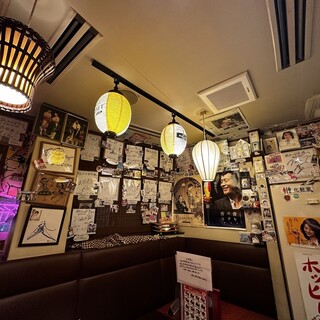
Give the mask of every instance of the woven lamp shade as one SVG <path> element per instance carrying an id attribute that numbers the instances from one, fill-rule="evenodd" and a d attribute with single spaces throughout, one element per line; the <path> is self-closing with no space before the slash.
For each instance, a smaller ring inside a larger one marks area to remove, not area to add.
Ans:
<path id="1" fill-rule="evenodd" d="M 173 158 L 177 157 L 181 154 L 182 154 L 186 147 L 187 141 L 187 136 L 185 131 L 183 127 L 176 122 L 172 120 L 162 131 L 160 141 L 161 142 L 161 146 L 163 150 L 169 157 Z"/>
<path id="2" fill-rule="evenodd" d="M 50 48 L 43 38 L 36 32 L 27 26 L 16 20 L 2 16 L 0 19 L 0 108 L 5 111 L 18 112 L 25 112 L 30 109 L 33 96 L 38 85 L 45 81 L 54 73 L 55 67 L 54 58 Z"/>
<path id="3" fill-rule="evenodd" d="M 217 144 L 209 140 L 204 140 L 197 143 L 194 147 L 192 153 L 193 160 L 200 175 L 203 181 L 214 181 L 218 167 L 220 160 L 220 152 L 219 148 Z"/>
<path id="4" fill-rule="evenodd" d="M 95 121 L 97 126 L 100 131 L 106 134 L 111 137 L 119 136 L 125 132 L 129 126 L 131 121 L 131 108 L 130 104 L 126 98 L 120 93 L 115 91 L 109 91 L 101 96 L 98 100 L 95 107 Z"/>

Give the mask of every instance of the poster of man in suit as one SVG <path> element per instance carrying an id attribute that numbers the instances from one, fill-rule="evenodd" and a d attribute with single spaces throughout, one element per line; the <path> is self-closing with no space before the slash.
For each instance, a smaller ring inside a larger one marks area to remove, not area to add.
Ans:
<path id="1" fill-rule="evenodd" d="M 206 222 L 208 226 L 245 229 L 245 219 L 244 214 L 242 193 L 240 185 L 240 177 L 238 171 L 225 171 L 217 175 L 215 180 L 205 187 L 205 190 L 209 185 L 210 193 L 210 199 L 205 199 L 206 205 Z"/>

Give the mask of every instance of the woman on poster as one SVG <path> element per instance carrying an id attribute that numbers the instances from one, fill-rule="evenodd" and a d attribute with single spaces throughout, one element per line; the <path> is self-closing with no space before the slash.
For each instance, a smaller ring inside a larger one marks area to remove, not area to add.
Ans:
<path id="1" fill-rule="evenodd" d="M 294 235 L 296 244 L 308 245 L 313 246 L 319 246 L 320 244 L 320 223 L 316 220 L 312 218 L 307 218 L 302 222 L 300 226 L 300 230 L 304 237 L 304 239 L 301 239 L 300 234 L 297 230 L 292 230 L 292 234 Z"/>

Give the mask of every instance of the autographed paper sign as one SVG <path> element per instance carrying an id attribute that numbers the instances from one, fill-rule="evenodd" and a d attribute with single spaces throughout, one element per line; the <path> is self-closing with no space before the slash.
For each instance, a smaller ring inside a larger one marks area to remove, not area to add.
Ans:
<path id="1" fill-rule="evenodd" d="M 177 280 L 180 283 L 188 284 L 189 285 L 209 291 L 212 291 L 212 285 L 211 262 L 211 258 L 206 257 L 198 255 L 181 252 L 177 251 L 176 256 Z"/>

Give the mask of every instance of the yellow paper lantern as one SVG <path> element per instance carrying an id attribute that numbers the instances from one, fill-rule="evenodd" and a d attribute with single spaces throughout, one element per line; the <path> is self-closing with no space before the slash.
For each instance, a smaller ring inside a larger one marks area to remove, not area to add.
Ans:
<path id="1" fill-rule="evenodd" d="M 12 112 L 27 112 L 31 107 L 31 102 L 37 86 L 50 77 L 54 73 L 55 67 L 54 58 L 50 48 L 42 37 L 32 29 L 18 21 L 2 16 L 0 19 L 0 40 L 1 46 L 0 50 L 1 54 L 0 61 L 0 109 Z"/>
<path id="2" fill-rule="evenodd" d="M 174 117 L 173 115 L 173 119 L 162 131 L 160 140 L 162 149 L 168 156 L 172 158 L 177 157 L 181 154 L 182 154 L 186 147 L 187 141 L 187 137 L 186 133 L 184 129 L 180 124 L 175 121 Z"/>
<path id="3" fill-rule="evenodd" d="M 98 100 L 95 107 L 95 121 L 97 126 L 101 132 L 105 133 L 109 136 L 114 137 L 119 136 L 125 132 L 129 126 L 131 119 L 131 107 L 128 101 L 121 93 L 114 90 L 112 90 L 107 93 L 103 94 Z"/>

